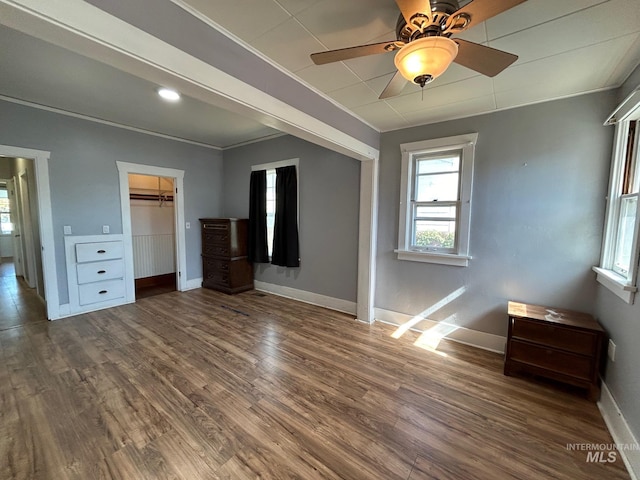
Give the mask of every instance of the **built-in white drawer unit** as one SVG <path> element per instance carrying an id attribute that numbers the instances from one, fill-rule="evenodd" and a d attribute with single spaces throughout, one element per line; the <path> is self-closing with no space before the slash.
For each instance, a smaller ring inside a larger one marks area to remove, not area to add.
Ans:
<path id="1" fill-rule="evenodd" d="M 125 296 L 125 288 L 124 279 L 120 278 L 121 279 L 108 280 L 80 285 L 79 286 L 79 304 L 82 306 L 115 299 L 120 298 Z"/>
<path id="2" fill-rule="evenodd" d="M 124 274 L 124 263 L 122 259 L 117 259 L 115 260 L 109 260 L 98 262 L 81 263 L 77 264 L 77 272 L 78 284 L 83 284 L 119 278 L 123 278 Z"/>
<path id="3" fill-rule="evenodd" d="M 124 255 L 124 243 L 121 235 L 86 236 L 65 237 L 65 246 L 67 258 L 67 269 L 69 292 L 69 307 L 70 313 L 81 313 L 123 304 L 128 301 Z"/>

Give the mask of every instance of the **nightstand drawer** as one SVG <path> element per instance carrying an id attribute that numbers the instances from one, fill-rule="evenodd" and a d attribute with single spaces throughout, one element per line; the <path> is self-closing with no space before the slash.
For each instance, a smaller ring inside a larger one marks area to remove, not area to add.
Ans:
<path id="1" fill-rule="evenodd" d="M 588 380 L 592 377 L 592 362 L 591 358 L 575 354 L 565 352 L 542 346 L 531 344 L 513 339 L 510 345 L 510 359 L 519 362 L 549 370 L 558 373 L 581 379 Z"/>
<path id="2" fill-rule="evenodd" d="M 597 349 L 598 336 L 591 332 L 586 332 L 575 329 L 566 328 L 552 324 L 547 324 L 520 318 L 512 318 L 512 337 L 542 344 L 546 346 L 553 347 L 568 351 L 586 355 L 592 355 Z"/>

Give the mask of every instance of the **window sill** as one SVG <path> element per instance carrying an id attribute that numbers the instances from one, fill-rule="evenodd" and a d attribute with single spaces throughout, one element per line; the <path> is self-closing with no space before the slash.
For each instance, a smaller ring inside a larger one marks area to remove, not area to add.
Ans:
<path id="1" fill-rule="evenodd" d="M 637 286 L 629 285 L 623 277 L 612 271 L 599 267 L 592 267 L 593 271 L 597 274 L 596 278 L 598 282 L 624 301 L 629 304 L 633 304 L 635 295 L 638 290 Z"/>
<path id="2" fill-rule="evenodd" d="M 397 254 L 399 260 L 415 261 L 418 262 L 431 263 L 455 266 L 467 267 L 469 265 L 469 261 L 472 257 L 466 255 L 450 254 L 444 254 L 428 252 L 401 250 L 398 249 L 393 251 Z"/>

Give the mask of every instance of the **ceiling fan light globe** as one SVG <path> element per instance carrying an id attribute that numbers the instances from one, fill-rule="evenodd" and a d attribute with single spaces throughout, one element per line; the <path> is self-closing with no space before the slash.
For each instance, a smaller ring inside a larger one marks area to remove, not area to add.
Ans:
<path id="1" fill-rule="evenodd" d="M 435 36 L 430 37 L 426 37 L 415 40 L 404 46 L 398 51 L 394 59 L 395 66 L 405 79 L 415 83 L 415 78 L 423 78 L 427 76 L 432 79 L 436 78 L 446 71 L 455 58 L 458 52 L 458 45 L 452 40 L 447 37 Z"/>

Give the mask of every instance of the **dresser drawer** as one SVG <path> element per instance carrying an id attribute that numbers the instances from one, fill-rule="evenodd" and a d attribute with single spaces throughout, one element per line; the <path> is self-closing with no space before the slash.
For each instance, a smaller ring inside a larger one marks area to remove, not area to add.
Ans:
<path id="1" fill-rule="evenodd" d="M 110 242 L 79 243 L 75 245 L 77 263 L 81 263 L 99 261 L 105 260 L 118 259 L 123 257 L 123 242 L 119 241 L 113 241 Z"/>
<path id="2" fill-rule="evenodd" d="M 230 232 L 227 230 L 205 230 L 203 233 L 203 240 L 204 244 L 221 244 L 228 245 L 230 241 Z"/>
<path id="3" fill-rule="evenodd" d="M 211 258 L 203 258 L 203 279 L 216 283 L 226 285 L 229 283 L 230 273 L 230 261 Z"/>
<path id="4" fill-rule="evenodd" d="M 510 344 L 510 359 L 519 362 L 549 370 L 558 373 L 585 380 L 591 379 L 592 375 L 592 363 L 591 358 L 544 347 L 523 342 L 513 339 Z"/>
<path id="5" fill-rule="evenodd" d="M 587 355 L 593 354 L 596 350 L 599 336 L 592 332 L 586 332 L 575 329 L 571 329 L 560 326 L 538 322 L 520 318 L 512 318 L 512 337 L 527 340 L 535 343 L 539 343 L 571 352 Z"/>
<path id="6" fill-rule="evenodd" d="M 124 264 L 123 260 L 120 259 L 116 260 L 110 260 L 99 262 L 90 262 L 76 265 L 78 281 L 78 284 L 83 284 L 112 279 L 121 278 L 124 276 Z"/>
<path id="7" fill-rule="evenodd" d="M 219 256 L 226 257 L 230 256 L 230 248 L 228 244 L 208 244 L 204 243 L 202 247 L 202 254 L 206 256 Z"/>
<path id="8" fill-rule="evenodd" d="M 125 286 L 124 279 L 117 279 L 79 285 L 79 304 L 84 305 L 111 300 L 125 296 Z"/>
<path id="9" fill-rule="evenodd" d="M 220 245 L 226 245 L 228 249 L 230 235 L 229 222 L 215 222 L 209 221 L 202 223 L 202 240 L 203 246 L 215 244 Z"/>

